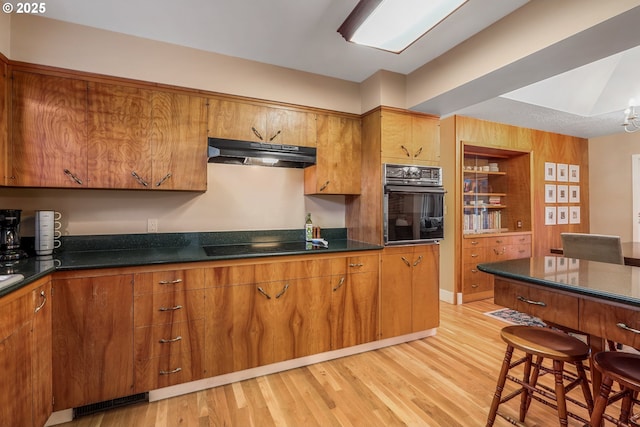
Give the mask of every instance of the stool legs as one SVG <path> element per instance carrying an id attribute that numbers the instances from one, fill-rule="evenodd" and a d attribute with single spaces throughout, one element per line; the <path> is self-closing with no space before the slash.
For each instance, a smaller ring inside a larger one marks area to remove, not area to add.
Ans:
<path id="1" fill-rule="evenodd" d="M 500 373 L 498 378 L 498 382 L 496 388 L 488 417 L 486 427 L 492 427 L 494 423 L 497 412 L 498 406 L 500 405 L 501 397 L 506 382 L 506 378 L 509 370 L 514 349 L 515 348 L 511 346 L 507 346 Z"/>
<path id="2" fill-rule="evenodd" d="M 601 426 L 602 421 L 602 417 L 607 405 L 609 396 L 613 382 L 613 379 L 605 376 L 602 380 L 600 390 L 593 409 L 590 422 L 590 425 L 598 427 Z"/>

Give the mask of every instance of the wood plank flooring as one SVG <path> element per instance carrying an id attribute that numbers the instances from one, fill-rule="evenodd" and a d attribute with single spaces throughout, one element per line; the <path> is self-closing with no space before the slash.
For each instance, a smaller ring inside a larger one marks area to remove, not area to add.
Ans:
<path id="1" fill-rule="evenodd" d="M 140 404 L 80 418 L 62 426 L 78 427 L 140 426 L 144 427 L 283 426 L 305 427 L 320 426 L 408 426 L 469 427 L 484 426 L 505 348 L 499 336 L 500 329 L 508 324 L 481 313 L 499 308 L 488 300 L 461 305 L 441 304 L 441 324 L 435 336 L 399 345 L 240 382 L 147 404 Z M 527 417 L 527 426 L 545 427 L 559 425 L 554 410 L 534 401 Z M 505 411 L 516 416 L 518 403 L 516 399 L 503 405 Z M 512 425 L 499 417 L 494 426 L 503 427 Z M 569 419 L 569 425 L 582 427 L 582 423 Z"/>

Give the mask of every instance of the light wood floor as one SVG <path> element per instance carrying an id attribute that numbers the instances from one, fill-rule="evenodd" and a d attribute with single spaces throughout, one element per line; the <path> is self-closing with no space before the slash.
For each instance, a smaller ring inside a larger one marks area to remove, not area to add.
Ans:
<path id="1" fill-rule="evenodd" d="M 458 306 L 441 303 L 441 323 L 436 336 L 361 354 L 147 404 L 140 404 L 80 418 L 64 425 L 68 427 L 111 426 L 159 426 L 163 427 L 186 426 L 204 427 L 217 426 L 407 426 L 469 427 L 484 426 L 505 348 L 498 331 L 508 324 L 481 314 L 499 307 L 487 300 Z M 527 417 L 527 426 L 545 427 L 559 425 L 554 410 L 534 401 Z M 504 411 L 516 415 L 518 403 L 516 399 L 505 404 Z M 501 427 L 512 425 L 498 417 L 494 426 Z M 569 419 L 569 426 L 583 426 L 579 422 Z"/>

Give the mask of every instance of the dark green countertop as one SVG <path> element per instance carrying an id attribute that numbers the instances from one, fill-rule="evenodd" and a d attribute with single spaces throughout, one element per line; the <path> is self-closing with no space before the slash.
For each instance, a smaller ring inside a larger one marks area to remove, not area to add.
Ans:
<path id="1" fill-rule="evenodd" d="M 64 250 L 47 257 L 31 256 L 9 265 L 0 267 L 0 274 L 22 274 L 25 278 L 20 282 L 0 289 L 0 297 L 16 290 L 52 272 L 84 269 L 109 268 L 177 263 L 272 257 L 291 255 L 323 254 L 356 251 L 380 250 L 381 246 L 346 239 L 346 230 L 340 229 L 323 230 L 323 236 L 329 243 L 327 249 L 305 244 L 303 233 L 298 230 L 206 233 L 178 233 L 123 235 L 78 236 L 67 237 L 63 241 Z M 209 255 L 203 247 L 209 247 Z"/>
<path id="2" fill-rule="evenodd" d="M 627 305 L 640 307 L 640 267 L 614 264 L 554 256 L 537 257 L 480 264 L 476 267 L 481 271 L 503 277 L 582 295 L 618 302 Z"/>

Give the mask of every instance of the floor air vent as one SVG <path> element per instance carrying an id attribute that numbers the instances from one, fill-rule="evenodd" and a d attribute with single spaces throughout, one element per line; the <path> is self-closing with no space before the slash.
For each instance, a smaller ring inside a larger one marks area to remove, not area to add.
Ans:
<path id="1" fill-rule="evenodd" d="M 142 393 L 115 399 L 87 405 L 73 409 L 73 419 L 84 416 L 132 404 L 144 402 L 148 402 L 149 397 L 148 393 Z"/>

